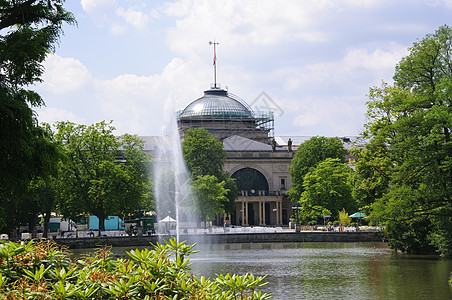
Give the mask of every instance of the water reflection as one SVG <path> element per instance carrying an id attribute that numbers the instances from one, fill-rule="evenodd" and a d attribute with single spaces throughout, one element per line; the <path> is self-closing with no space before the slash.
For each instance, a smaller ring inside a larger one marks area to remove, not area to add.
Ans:
<path id="1" fill-rule="evenodd" d="M 248 273 L 262 276 L 268 274 L 267 281 L 270 283 L 261 290 L 274 294 L 274 299 L 395 299 L 399 300 L 426 299 L 452 299 L 452 290 L 448 283 L 449 275 L 452 271 L 452 261 L 430 256 L 411 256 L 394 253 L 383 243 L 242 243 L 236 244 L 217 244 L 205 245 L 199 244 L 194 248 L 201 251 L 191 257 L 192 273 L 212 278 L 219 273 L 243 274 Z M 114 255 L 123 256 L 126 251 L 137 247 L 124 248 L 112 248 Z M 75 256 L 87 253 L 87 249 L 74 251 Z"/>
<path id="2" fill-rule="evenodd" d="M 214 278 L 216 273 L 234 273 L 238 274 L 251 273 L 258 275 L 268 274 L 269 283 L 263 290 L 273 293 L 275 299 L 452 299 L 452 293 L 447 281 L 449 274 L 452 270 L 452 262 L 447 260 L 435 259 L 428 257 L 421 258 L 395 254 L 383 243 L 297 243 L 275 244 L 252 244 L 200 245 L 196 248 L 202 251 L 191 258 L 193 273 Z"/>

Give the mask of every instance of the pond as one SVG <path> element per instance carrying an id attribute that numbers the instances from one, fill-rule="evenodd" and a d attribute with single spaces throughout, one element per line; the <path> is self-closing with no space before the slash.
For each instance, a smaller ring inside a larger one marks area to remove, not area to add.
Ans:
<path id="1" fill-rule="evenodd" d="M 411 256 L 394 253 L 385 243 L 286 243 L 278 244 L 241 244 L 199 245 L 198 249 L 202 251 L 192 256 L 192 269 L 194 273 L 208 277 L 214 277 L 216 273 L 234 273 L 238 274 L 251 273 L 257 275 L 268 275 L 267 279 L 269 283 L 263 290 L 273 293 L 274 299 L 433 299 L 452 299 L 452 293 L 448 281 L 449 275 L 452 270 L 452 261 L 429 256 Z"/>
<path id="2" fill-rule="evenodd" d="M 201 252 L 191 256 L 192 272 L 197 275 L 201 275 L 212 278 L 218 273 L 244 274 L 249 273 L 262 276 L 268 274 L 266 280 L 270 283 L 261 289 L 266 292 L 272 293 L 275 299 L 399 299 L 452 299 L 452 290 L 448 283 L 449 275 L 452 271 L 452 261 L 431 256 L 413 256 L 396 253 L 389 249 L 385 243 L 239 243 L 229 244 L 197 245 L 195 249 Z M 113 248 L 114 253 L 124 253 L 125 248 Z"/>

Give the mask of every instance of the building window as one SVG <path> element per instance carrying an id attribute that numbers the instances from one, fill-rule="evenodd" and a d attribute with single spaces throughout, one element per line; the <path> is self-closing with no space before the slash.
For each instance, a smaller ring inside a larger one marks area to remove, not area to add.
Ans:
<path id="1" fill-rule="evenodd" d="M 281 188 L 279 189 L 284 190 L 286 189 L 286 180 L 285 178 L 281 178 L 280 181 L 281 184 L 280 185 Z"/>
<path id="2" fill-rule="evenodd" d="M 236 180 L 237 187 L 239 191 L 239 196 L 242 190 L 248 195 L 253 196 L 259 195 L 259 191 L 263 191 L 264 194 L 267 194 L 269 190 L 269 186 L 265 177 L 262 173 L 255 169 L 249 168 L 244 168 L 235 172 L 231 177 Z"/>

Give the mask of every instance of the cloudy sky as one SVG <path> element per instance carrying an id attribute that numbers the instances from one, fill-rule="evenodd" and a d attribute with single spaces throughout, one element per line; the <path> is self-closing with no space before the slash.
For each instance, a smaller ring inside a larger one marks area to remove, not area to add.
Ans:
<path id="1" fill-rule="evenodd" d="M 203 94 L 213 83 L 213 50 L 208 41 L 220 42 L 217 48 L 217 81 L 232 93 L 242 98 L 256 110 L 275 110 L 275 134 L 287 136 L 354 136 L 361 132 L 364 124 L 368 89 L 384 81 L 391 82 L 395 65 L 407 52 L 412 43 L 445 24 L 452 25 L 452 0 L 286 0 L 282 1 L 250 0 L 188 0 L 166 1 L 124 0 L 67 0 L 65 6 L 76 18 L 78 26 L 66 26 L 59 47 L 46 60 L 44 82 L 35 87 L 44 99 L 46 106 L 37 110 L 41 122 L 53 123 L 57 121 L 67 120 L 82 124 L 90 124 L 104 120 L 112 120 L 119 134 L 159 135 L 165 115 L 183 108 Z"/>

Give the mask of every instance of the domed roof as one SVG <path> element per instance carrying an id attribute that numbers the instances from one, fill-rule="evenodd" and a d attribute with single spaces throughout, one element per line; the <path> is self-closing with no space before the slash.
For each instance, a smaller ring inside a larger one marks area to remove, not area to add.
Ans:
<path id="1" fill-rule="evenodd" d="M 179 119 L 188 118 L 229 118 L 227 119 L 236 118 L 253 118 L 253 113 L 250 107 L 242 100 L 228 93 L 226 90 L 215 88 L 204 92 L 204 96 L 190 103 L 184 110 L 179 113 Z"/>

